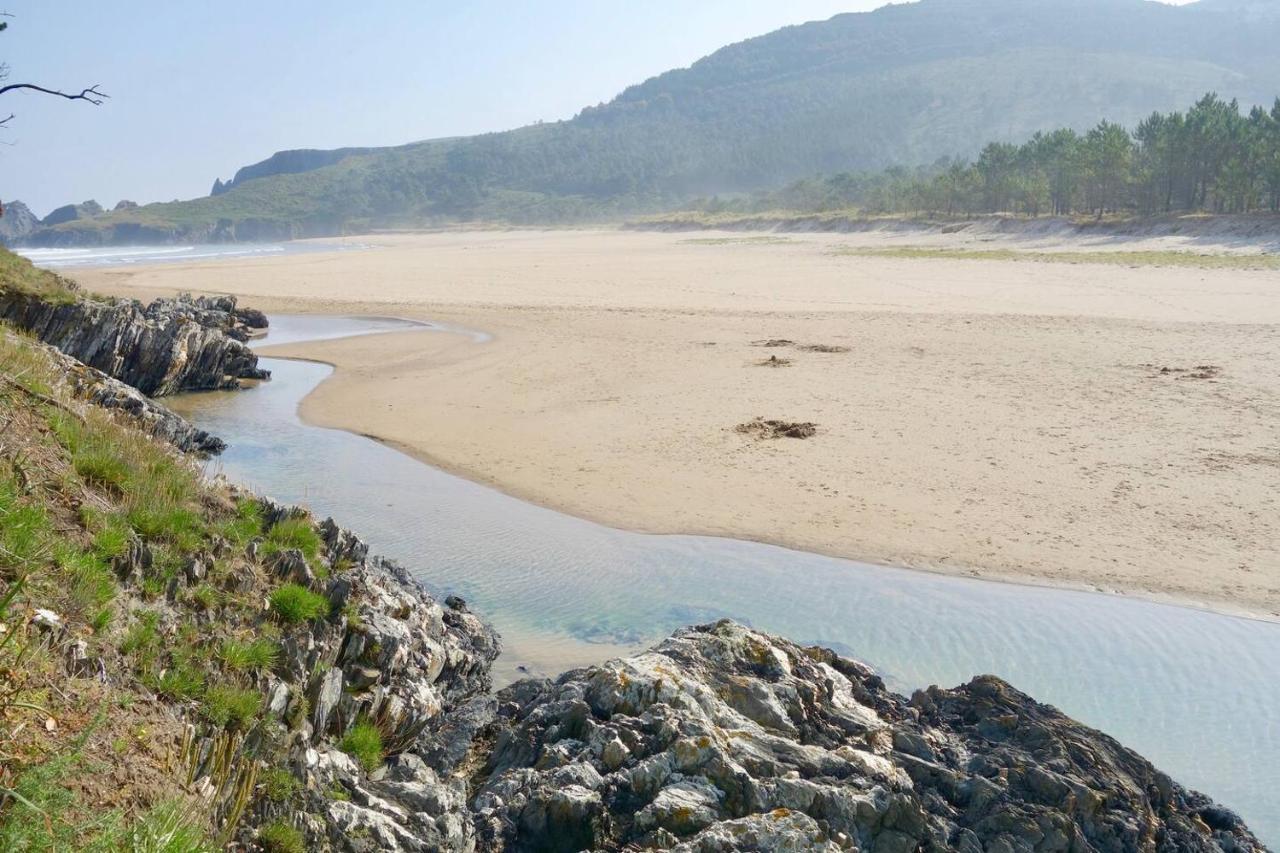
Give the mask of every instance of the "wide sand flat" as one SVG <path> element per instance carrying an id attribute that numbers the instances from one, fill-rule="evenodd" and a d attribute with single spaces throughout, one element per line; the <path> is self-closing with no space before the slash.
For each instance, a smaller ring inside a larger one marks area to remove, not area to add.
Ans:
<path id="1" fill-rule="evenodd" d="M 235 293 L 268 310 L 400 314 L 485 330 L 494 340 L 409 333 L 291 346 L 280 352 L 333 362 L 339 371 L 303 403 L 307 420 L 375 435 L 431 462 L 531 500 L 622 527 L 661 532 L 711 533 L 932 570 L 1114 590 L 1275 616 L 1280 608 L 1280 272 L 841 256 L 834 249 L 887 238 L 811 235 L 764 242 L 731 235 L 522 231 L 365 238 L 369 250 L 80 273 L 90 289 L 142 296 L 179 289 Z M 733 429 L 756 416 L 817 423 L 813 438 L 761 440 Z M 806 351 L 811 343 L 846 348 L 836 353 Z M 789 339 L 795 346 L 759 347 L 764 339 Z M 758 366 L 771 356 L 791 361 L 786 367 Z"/>

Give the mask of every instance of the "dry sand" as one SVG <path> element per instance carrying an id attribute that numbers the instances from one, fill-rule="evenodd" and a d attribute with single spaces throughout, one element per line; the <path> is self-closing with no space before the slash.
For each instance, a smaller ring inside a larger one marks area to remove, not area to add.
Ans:
<path id="1" fill-rule="evenodd" d="M 769 241 L 739 235 L 521 231 L 365 238 L 370 250 L 85 272 L 77 276 L 92 289 L 140 297 L 179 289 L 235 293 L 266 310 L 393 314 L 443 321 L 493 334 L 486 344 L 458 336 L 399 334 L 290 346 L 280 352 L 332 362 L 339 370 L 302 404 L 306 420 L 374 435 L 428 461 L 532 501 L 627 529 L 733 536 L 913 568 L 1129 593 L 1260 615 L 1280 615 L 1280 272 L 842 256 L 832 250 L 853 241 L 846 235 L 797 235 Z M 734 430 L 756 416 L 817 423 L 809 439 L 763 439 Z M 859 235 L 857 245 L 910 243 L 909 238 Z M 786 367 L 757 366 L 772 355 L 790 362 Z M 759 347 L 764 339 L 789 339 L 794 346 Z M 845 352 L 809 352 L 812 344 L 848 348 Z M 1167 248 L 1148 239 L 1134 249 Z"/>

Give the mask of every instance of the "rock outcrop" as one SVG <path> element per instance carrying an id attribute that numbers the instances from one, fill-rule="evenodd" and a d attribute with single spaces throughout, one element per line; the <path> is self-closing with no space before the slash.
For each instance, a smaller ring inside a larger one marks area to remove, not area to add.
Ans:
<path id="1" fill-rule="evenodd" d="M 0 245 L 15 245 L 39 227 L 40 222 L 25 204 L 20 201 L 4 202 L 0 210 Z"/>
<path id="2" fill-rule="evenodd" d="M 931 688 L 908 699 L 889 692 L 870 668 L 821 649 L 806 649 L 727 621 L 685 630 L 643 655 L 565 674 L 556 681 L 521 681 L 498 694 L 497 718 L 478 741 L 488 750 L 472 803 L 479 849 L 521 851 L 668 849 L 698 853 L 738 850 L 1011 851 L 1263 851 L 1237 817 L 1198 794 L 1183 789 L 1137 754 L 987 675 L 954 690 Z"/>
<path id="3" fill-rule="evenodd" d="M 149 398 L 136 389 L 76 360 L 49 345 L 42 345 L 57 366 L 73 397 L 122 414 L 134 423 L 136 428 L 185 452 L 201 456 L 220 454 L 227 447 L 223 440 L 199 428 L 161 404 Z"/>
<path id="4" fill-rule="evenodd" d="M 727 621 L 683 630 L 649 652 L 544 680 L 524 680 L 490 696 L 487 673 L 498 639 L 455 598 L 440 605 L 415 588 L 398 567 L 363 557 L 357 568 L 329 585 L 332 600 L 360 601 L 355 621 L 319 624 L 308 643 L 287 652 L 298 672 L 320 673 L 308 681 L 309 716 L 295 742 L 294 767 L 304 781 L 305 807 L 292 818 L 314 851 L 539 851 L 675 850 L 684 853 L 751 851 L 1038 853 L 1093 851 L 1259 853 L 1266 850 L 1235 814 L 1178 785 L 1134 752 L 987 675 L 951 691 L 933 687 L 908 698 L 891 693 L 869 667 L 822 649 L 802 647 Z M 334 744 L 358 717 L 384 719 L 397 747 L 377 768 L 362 767 Z M 325 522 L 329 547 L 363 549 L 354 538 Z M 259 800 L 249 824 L 282 818 L 280 808 Z M 267 695 L 286 715 L 297 699 L 287 686 Z"/>
<path id="5" fill-rule="evenodd" d="M 87 298 L 61 303 L 51 302 L 20 292 L 0 293 L 0 317 L 68 355 L 153 397 L 184 391 L 240 388 L 242 381 L 269 378 L 269 372 L 259 368 L 257 357 L 244 342 L 255 330 L 266 326 L 266 319 L 260 312 L 238 309 L 234 296 L 158 299 L 145 307 L 137 301 L 103 301 Z"/>
<path id="6" fill-rule="evenodd" d="M 329 519 L 316 526 L 324 542 L 324 558 L 333 573 L 324 583 L 311 576 L 309 585 L 322 587 L 333 608 L 330 618 L 314 622 L 306 633 L 287 637 L 271 683 L 261 685 L 273 714 L 290 721 L 289 749 L 294 773 L 304 780 L 301 812 L 264 799 L 256 800 L 242 831 L 246 845 L 254 839 L 253 827 L 279 818 L 296 819 L 307 837 L 309 850 L 474 850 L 465 774 L 459 771 L 458 759 L 468 753 L 477 727 L 492 718 L 490 667 L 501 648 L 497 635 L 456 597 L 439 603 L 397 563 L 368 556 L 368 546 Z M 361 719 L 377 723 L 391 758 L 370 772 L 338 747 L 344 735 Z M 284 552 L 275 562 L 276 572 L 298 582 L 311 570 L 299 552 Z M 303 513 L 299 510 L 263 501 L 268 525 Z"/>
<path id="7" fill-rule="evenodd" d="M 78 204 L 67 204 L 52 211 L 39 223 L 43 226 L 48 227 L 80 219 L 91 218 L 104 212 L 102 206 L 94 200 L 89 200 Z"/>

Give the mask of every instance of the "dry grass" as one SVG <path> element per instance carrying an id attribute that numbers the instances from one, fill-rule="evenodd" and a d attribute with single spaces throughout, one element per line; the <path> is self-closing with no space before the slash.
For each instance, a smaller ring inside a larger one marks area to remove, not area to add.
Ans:
<path id="1" fill-rule="evenodd" d="M 27 259 L 0 247 L 0 293 L 18 293 L 36 296 L 45 301 L 57 304 L 73 303 L 79 296 L 79 287 L 69 280 L 49 271 L 38 268 Z"/>

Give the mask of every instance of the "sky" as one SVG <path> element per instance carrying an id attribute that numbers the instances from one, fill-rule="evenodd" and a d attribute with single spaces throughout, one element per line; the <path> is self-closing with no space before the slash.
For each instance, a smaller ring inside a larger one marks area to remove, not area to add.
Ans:
<path id="1" fill-rule="evenodd" d="M 532 0 L 373 0 L 360 4 L 322 0 L 129 0 L 125 2 L 66 0 L 4 0 L 9 29 L 0 34 L 0 60 L 10 65 L 10 82 L 30 82 L 65 91 L 96 84 L 112 97 L 101 107 L 21 92 L 4 95 L 0 115 L 16 114 L 0 135 L 0 199 L 25 201 L 39 217 L 58 205 L 94 198 L 109 209 L 121 198 L 144 203 L 205 195 L 215 178 L 229 179 L 236 169 L 284 149 L 399 144 L 420 139 L 503 130 L 533 122 L 566 118 L 664 70 L 687 65 L 724 45 L 793 24 L 879 7 L 885 0 Z"/>

